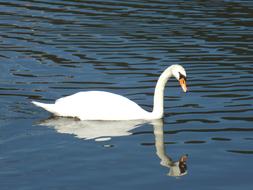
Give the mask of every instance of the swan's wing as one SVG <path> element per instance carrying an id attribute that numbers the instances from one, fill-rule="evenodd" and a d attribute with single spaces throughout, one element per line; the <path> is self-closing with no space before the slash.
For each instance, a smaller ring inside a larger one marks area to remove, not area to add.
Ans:
<path id="1" fill-rule="evenodd" d="M 58 99 L 55 103 L 55 105 L 61 113 L 58 115 L 65 116 L 78 117 L 84 120 L 89 119 L 95 120 L 96 119 L 111 120 L 138 119 L 143 118 L 145 114 L 149 114 L 134 102 L 122 96 L 115 94 L 107 92 L 99 91 L 89 91 L 87 92 L 81 92 L 62 98 Z"/>

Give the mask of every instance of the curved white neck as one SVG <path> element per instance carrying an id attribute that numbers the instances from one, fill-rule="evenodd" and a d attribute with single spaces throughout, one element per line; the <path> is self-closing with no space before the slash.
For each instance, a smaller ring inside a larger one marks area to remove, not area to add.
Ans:
<path id="1" fill-rule="evenodd" d="M 152 113 L 151 113 L 153 118 L 156 119 L 162 118 L 164 113 L 164 92 L 165 86 L 167 82 L 172 75 L 172 67 L 169 67 L 161 74 L 156 85 L 154 95 L 154 104 Z"/>

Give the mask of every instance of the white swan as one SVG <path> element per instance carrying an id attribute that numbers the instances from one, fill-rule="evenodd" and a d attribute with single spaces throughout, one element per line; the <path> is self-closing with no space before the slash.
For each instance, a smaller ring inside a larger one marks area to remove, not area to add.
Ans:
<path id="1" fill-rule="evenodd" d="M 115 94 L 109 92 L 99 91 L 93 91 L 79 92 L 75 94 L 65 97 L 56 100 L 54 104 L 48 104 L 32 101 L 34 105 L 41 107 L 57 116 L 71 117 L 75 117 L 84 120 L 150 120 L 159 119 L 163 117 L 164 111 L 163 98 L 164 100 L 164 89 L 167 82 L 170 77 L 173 76 L 179 81 L 182 88 L 185 93 L 187 91 L 186 82 L 186 74 L 185 70 L 182 66 L 178 65 L 171 65 L 162 73 L 157 82 L 154 94 L 154 104 L 153 111 L 149 112 L 143 109 L 138 105 L 134 102 L 123 96 Z"/>

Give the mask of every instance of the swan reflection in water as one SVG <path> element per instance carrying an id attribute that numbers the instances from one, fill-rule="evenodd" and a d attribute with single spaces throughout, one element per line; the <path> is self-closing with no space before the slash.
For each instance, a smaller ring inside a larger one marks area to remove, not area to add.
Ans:
<path id="1" fill-rule="evenodd" d="M 43 126 L 53 127 L 57 132 L 67 134 L 71 134 L 78 138 L 86 140 L 93 139 L 97 140 L 95 141 L 110 140 L 111 138 L 112 137 L 127 136 L 132 134 L 130 131 L 136 128 L 145 123 L 144 121 L 133 120 L 131 121 L 82 121 L 75 119 L 71 118 L 57 117 L 52 117 L 52 118 L 44 120 L 40 122 L 39 121 L 39 125 L 45 125 Z"/>
<path id="2" fill-rule="evenodd" d="M 161 161 L 160 163 L 161 165 L 170 169 L 168 174 L 166 175 L 178 177 L 181 176 L 188 174 L 187 173 L 187 166 L 186 162 L 188 158 L 188 155 L 182 155 L 178 161 L 173 161 L 172 159 L 166 152 L 164 141 L 164 137 L 163 122 L 159 120 L 159 121 L 152 122 L 154 129 L 155 141 L 156 153 L 158 157 L 159 157 Z"/>
<path id="3" fill-rule="evenodd" d="M 40 122 L 39 124 L 44 126 L 53 127 L 57 132 L 67 134 L 71 134 L 78 138 L 86 140 L 90 139 L 94 139 L 97 141 L 110 140 L 112 137 L 127 136 L 132 134 L 131 130 L 132 130 L 145 124 L 149 124 L 153 125 L 154 130 L 155 140 L 156 154 L 161 160 L 160 164 L 165 167 L 170 169 L 168 175 L 177 177 L 182 176 L 187 174 L 187 167 L 186 163 L 188 156 L 186 155 L 181 156 L 178 161 L 173 161 L 171 157 L 166 153 L 164 142 L 163 121 L 161 120 L 156 120 L 148 122 L 143 120 L 118 121 L 82 121 L 71 118 L 54 117 Z"/>

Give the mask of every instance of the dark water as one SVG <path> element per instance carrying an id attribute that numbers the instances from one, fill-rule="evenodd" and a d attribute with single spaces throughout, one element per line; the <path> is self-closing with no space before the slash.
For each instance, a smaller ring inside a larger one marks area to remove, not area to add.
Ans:
<path id="1" fill-rule="evenodd" d="M 245 0 L 209 1 L 103 1 L 98 0 L 92 1 L 58 0 L 0 1 L 0 69 L 1 73 L 0 82 L 0 178 L 1 190 L 18 189 L 22 190 L 51 189 L 156 189 L 245 189 L 252 189 L 253 127 L 253 3 Z M 48 113 L 30 104 L 31 100 L 49 101 L 83 90 L 105 90 L 123 95 L 135 101 L 147 110 L 151 110 L 154 87 L 159 74 L 170 64 L 181 64 L 187 69 L 189 93 L 184 94 L 175 80 L 169 81 L 166 91 L 164 121 L 151 124 L 145 124 L 130 122 L 79 122 L 74 120 L 57 118 L 41 121 L 50 117 Z M 175 161 L 188 153 L 187 171 L 183 177 L 173 177 Z"/>

